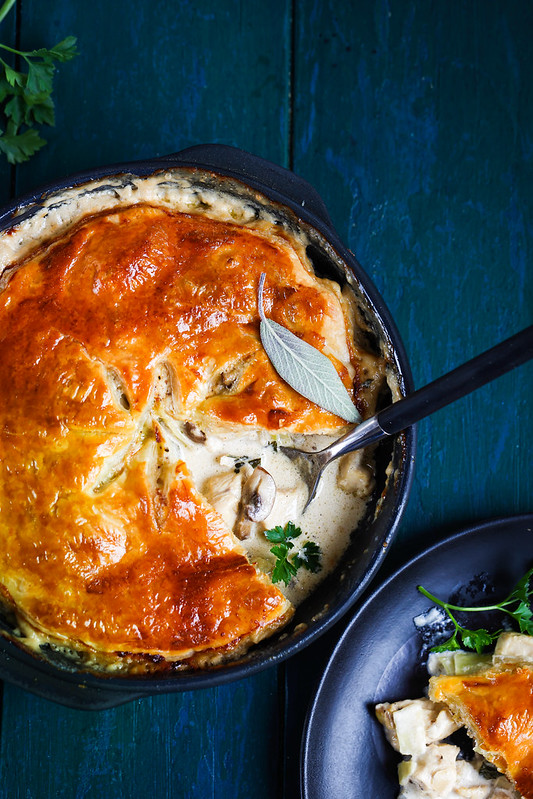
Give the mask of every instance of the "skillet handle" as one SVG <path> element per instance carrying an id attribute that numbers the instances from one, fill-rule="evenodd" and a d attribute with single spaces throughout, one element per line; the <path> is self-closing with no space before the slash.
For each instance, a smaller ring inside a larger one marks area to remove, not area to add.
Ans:
<path id="1" fill-rule="evenodd" d="M 293 211 L 297 205 L 316 217 L 328 227 L 334 229 L 324 202 L 314 187 L 305 180 L 289 170 L 274 163 L 232 146 L 217 144 L 204 144 L 194 146 L 170 155 L 157 159 L 161 162 L 196 166 L 221 171 L 246 183 L 261 191 L 266 191 L 272 199 L 287 204 L 287 199 L 292 200 Z"/>
<path id="2" fill-rule="evenodd" d="M 387 408 L 377 414 L 377 420 L 384 432 L 390 435 L 400 431 L 520 365 L 533 358 L 533 325 L 532 325 L 460 366 Z"/>

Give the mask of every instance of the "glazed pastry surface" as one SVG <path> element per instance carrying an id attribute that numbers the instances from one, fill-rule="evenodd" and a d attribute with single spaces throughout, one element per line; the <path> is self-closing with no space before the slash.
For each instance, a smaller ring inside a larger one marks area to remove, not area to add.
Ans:
<path id="1" fill-rule="evenodd" d="M 315 277 L 302 253 L 281 230 L 254 229 L 142 204 L 92 216 L 23 262 L 12 274 L 0 298 L 0 587 L 26 636 L 32 632 L 48 641 L 98 653 L 136 653 L 194 664 L 242 649 L 273 631 L 293 613 L 284 595 L 248 560 L 241 544 L 195 485 L 181 456 L 174 425 L 190 422 L 206 429 L 288 431 L 295 433 L 336 432 L 345 422 L 304 399 L 278 377 L 260 344 L 257 299 L 259 276 L 265 272 L 265 313 L 328 355 L 363 414 L 366 401 L 362 385 L 368 374 L 367 360 L 353 343 L 337 285 Z"/>
<path id="2" fill-rule="evenodd" d="M 430 681 L 430 697 L 433 701 L 446 703 L 455 719 L 465 725 L 476 744 L 476 749 L 488 760 L 511 779 L 525 799 L 533 799 L 533 750 L 531 744 L 533 737 L 533 669 L 525 668 L 493 669 L 480 674 L 432 677 Z"/>

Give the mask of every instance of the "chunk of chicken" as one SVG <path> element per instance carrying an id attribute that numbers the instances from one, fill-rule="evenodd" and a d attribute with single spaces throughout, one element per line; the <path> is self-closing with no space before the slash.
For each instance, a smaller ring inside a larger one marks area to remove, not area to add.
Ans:
<path id="1" fill-rule="evenodd" d="M 240 473 L 237 473 L 233 470 L 214 475 L 207 480 L 203 487 L 203 494 L 207 500 L 220 514 L 228 527 L 233 529 L 237 521 L 242 489 L 242 477 Z"/>
<path id="2" fill-rule="evenodd" d="M 427 745 L 447 737 L 462 726 L 454 721 L 448 709 L 442 704 L 438 704 L 424 698 L 414 700 L 405 700 L 392 703 L 381 703 L 376 706 L 376 716 L 384 728 L 387 738 L 395 750 L 405 755 L 411 755 L 423 753 Z"/>

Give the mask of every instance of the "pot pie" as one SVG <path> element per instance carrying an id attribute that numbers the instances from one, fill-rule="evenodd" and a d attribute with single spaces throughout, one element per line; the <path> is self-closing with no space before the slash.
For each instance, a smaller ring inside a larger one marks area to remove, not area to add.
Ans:
<path id="1" fill-rule="evenodd" d="M 430 675 L 428 698 L 380 704 L 376 708 L 377 719 L 383 724 L 388 740 L 396 750 L 406 757 L 399 765 L 400 799 L 455 799 L 461 797 L 474 799 L 533 799 L 533 638 L 517 633 L 503 633 L 499 636 L 493 656 L 462 652 L 431 654 L 428 665 Z M 460 748 L 446 739 L 463 726 L 474 743 L 475 756 L 472 761 L 460 758 Z"/>
<path id="2" fill-rule="evenodd" d="M 24 647 L 76 667 L 99 672 L 139 673 L 213 665 L 242 654 L 248 647 L 286 625 L 298 603 L 336 563 L 365 509 L 374 484 L 370 453 L 357 453 L 331 468 L 322 494 L 301 518 L 307 493 L 294 467 L 277 449 L 278 442 L 320 448 L 345 431 L 346 422 L 303 398 L 279 378 L 260 343 L 257 289 L 261 273 L 265 273 L 265 313 L 329 356 L 363 417 L 372 414 L 386 378 L 386 362 L 367 347 L 367 328 L 352 290 L 315 274 L 306 252 L 309 241 L 291 218 L 254 193 L 235 183 L 175 170 L 143 178 L 121 175 L 48 197 L 39 209 L 15 219 L 0 239 L 0 580 L 5 633 Z M 272 583 L 273 557 L 263 531 L 290 520 L 301 525 L 305 538 L 322 545 L 322 572 L 294 580 L 287 586 Z"/>

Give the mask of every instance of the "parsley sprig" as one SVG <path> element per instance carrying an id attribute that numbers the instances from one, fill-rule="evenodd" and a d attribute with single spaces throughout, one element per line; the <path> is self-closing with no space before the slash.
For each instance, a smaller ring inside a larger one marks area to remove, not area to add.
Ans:
<path id="1" fill-rule="evenodd" d="M 321 549 L 315 542 L 306 541 L 300 549 L 293 553 L 294 545 L 293 540 L 297 538 L 302 534 L 302 530 L 290 521 L 283 527 L 277 526 L 265 532 L 265 538 L 276 545 L 269 550 L 276 558 L 271 580 L 275 583 L 283 581 L 286 586 L 297 573 L 298 569 L 302 567 L 314 573 L 318 572 L 321 567 Z"/>
<path id="2" fill-rule="evenodd" d="M 21 62 L 21 72 L 0 57 L 0 103 L 3 119 L 3 123 L 0 129 L 0 150 L 6 157 L 9 163 L 14 164 L 26 161 L 46 144 L 35 126 L 46 125 L 52 127 L 55 123 L 55 111 L 52 97 L 54 72 L 58 63 L 69 61 L 77 55 L 76 37 L 68 36 L 50 49 L 42 48 L 30 51 L 21 51 L 0 43 L 0 49 L 18 58 Z M 0 9 L 0 22 L 14 4 L 14 0 L 6 0 Z"/>
<path id="3" fill-rule="evenodd" d="M 530 584 L 533 576 L 533 567 L 519 581 L 508 596 L 501 602 L 489 605 L 474 607 L 461 607 L 443 601 L 434 596 L 421 586 L 417 589 L 425 596 L 437 605 L 443 608 L 454 625 L 454 632 L 448 640 L 432 648 L 433 652 L 453 651 L 463 647 L 481 653 L 485 647 L 490 646 L 498 637 L 502 631 L 491 632 L 483 628 L 472 630 L 461 625 L 455 617 L 454 612 L 482 612 L 499 611 L 511 617 L 522 633 L 533 635 L 533 611 L 531 607 L 533 588 Z"/>

